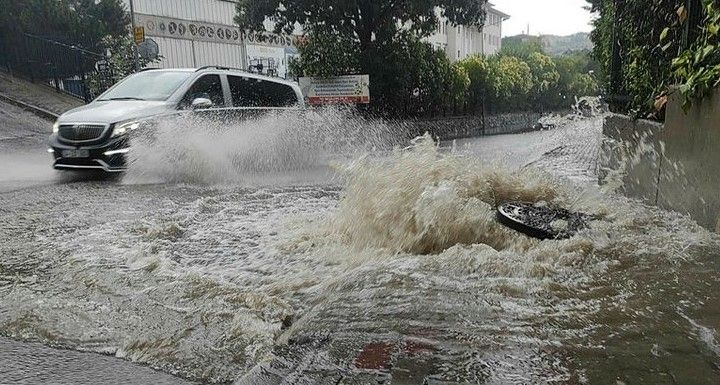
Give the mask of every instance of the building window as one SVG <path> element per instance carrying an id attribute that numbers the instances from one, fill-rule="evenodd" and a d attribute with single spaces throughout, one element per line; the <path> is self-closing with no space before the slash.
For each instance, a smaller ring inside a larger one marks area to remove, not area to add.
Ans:
<path id="1" fill-rule="evenodd" d="M 461 52 L 459 49 L 457 52 L 457 57 L 459 60 Z"/>

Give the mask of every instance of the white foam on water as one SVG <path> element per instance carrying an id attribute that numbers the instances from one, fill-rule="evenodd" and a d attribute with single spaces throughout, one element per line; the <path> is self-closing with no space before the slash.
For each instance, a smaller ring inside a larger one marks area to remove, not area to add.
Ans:
<path id="1" fill-rule="evenodd" d="M 704 344 L 708 350 L 718 357 L 720 357 L 720 342 L 717 341 L 717 335 L 716 331 L 712 328 L 707 327 L 700 324 L 695 320 L 689 317 L 680 310 L 678 310 L 678 314 L 688 322 L 692 326 L 696 333 L 698 338 Z"/>
<path id="2" fill-rule="evenodd" d="M 259 363 L 273 358 L 273 348 L 300 335 L 331 335 L 337 340 L 382 336 L 422 338 L 449 356 L 439 367 L 457 382 L 534 383 L 549 379 L 571 382 L 572 368 L 553 348 L 605 349 L 608 341 L 591 337 L 614 321 L 601 318 L 606 312 L 630 324 L 622 315 L 642 311 L 631 304 L 645 275 L 633 275 L 634 270 L 672 273 L 702 257 L 705 248 L 717 248 L 718 239 L 683 216 L 648 207 L 588 185 L 578 185 L 530 166 L 524 168 L 488 162 L 464 151 L 443 152 L 426 136 L 406 148 L 396 148 L 395 126 L 351 117 L 333 111 L 320 114 L 324 124 L 302 127 L 302 134 L 288 132 L 301 123 L 277 114 L 246 124 L 175 123 L 159 127 L 152 141 L 136 143 L 128 182 L 115 188 L 99 185 L 66 185 L 3 196 L 0 218 L 9 243 L 1 244 L 0 285 L 0 332 L 16 338 L 36 340 L 64 347 L 105 352 L 205 382 L 230 382 Z M 597 215 L 601 218 L 569 240 L 537 241 L 500 226 L 494 219 L 496 205 L 511 200 L 547 203 Z M 306 173 L 318 166 L 335 169 L 334 185 L 248 187 L 248 180 L 264 181 L 263 173 Z M 157 186 L 136 185 L 132 178 L 176 182 Z M 621 315 L 614 315 L 612 306 L 625 307 Z M 678 288 L 675 294 L 696 301 Z"/>
<path id="3" fill-rule="evenodd" d="M 328 167 L 332 160 L 391 148 L 402 139 L 402 125 L 389 125 L 377 120 L 362 118 L 349 109 L 337 108 L 307 111 L 289 110 L 270 111 L 254 117 L 235 118 L 229 117 L 203 117 L 195 115 L 185 115 L 161 120 L 153 127 L 134 133 L 129 171 L 125 183 L 141 183 L 150 181 L 203 183 L 208 184 L 270 184 L 273 179 L 295 183 L 302 182 L 305 176 L 308 183 L 326 181 L 331 174 Z"/>

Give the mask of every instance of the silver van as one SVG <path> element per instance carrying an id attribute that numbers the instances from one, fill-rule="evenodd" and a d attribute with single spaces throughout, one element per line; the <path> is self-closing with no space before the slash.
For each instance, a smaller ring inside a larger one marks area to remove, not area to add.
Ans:
<path id="1" fill-rule="evenodd" d="M 69 111 L 61 115 L 53 127 L 53 132 L 49 139 L 49 151 L 54 157 L 53 168 L 61 170 L 103 170 L 107 172 L 121 172 L 127 169 L 126 155 L 130 149 L 131 133 L 157 118 L 169 115 L 192 114 L 239 117 L 279 109 L 305 109 L 304 99 L 297 83 L 220 66 L 210 66 L 197 69 L 149 69 L 127 77 L 102 94 L 89 104 Z"/>

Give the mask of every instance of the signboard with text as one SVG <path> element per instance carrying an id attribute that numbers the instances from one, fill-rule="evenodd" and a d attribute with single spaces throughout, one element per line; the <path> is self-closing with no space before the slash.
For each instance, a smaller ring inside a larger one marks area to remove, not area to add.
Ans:
<path id="1" fill-rule="evenodd" d="M 349 104 L 370 104 L 370 89 L 369 91 L 370 80 L 369 75 L 349 75 L 325 78 L 300 77 L 299 84 L 304 96 L 310 105 Z"/>
<path id="2" fill-rule="evenodd" d="M 140 44 L 144 42 L 145 40 L 145 28 L 141 26 L 142 27 L 134 27 L 133 32 L 134 40 L 136 44 Z"/>

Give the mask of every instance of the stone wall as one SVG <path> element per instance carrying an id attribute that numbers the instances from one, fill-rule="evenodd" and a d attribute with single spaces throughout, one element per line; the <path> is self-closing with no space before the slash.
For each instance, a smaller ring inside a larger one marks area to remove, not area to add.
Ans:
<path id="1" fill-rule="evenodd" d="M 605 184 L 616 183 L 619 191 L 648 203 L 690 215 L 702 226 L 720 233 L 720 88 L 712 95 L 685 112 L 682 108 L 681 97 L 678 92 L 672 93 L 668 105 L 665 125 L 641 120 L 635 121 L 622 115 L 611 115 L 606 118 L 604 128 L 605 137 L 601 160 L 600 182 Z"/>
<path id="2" fill-rule="evenodd" d="M 520 113 L 513 113 L 493 115 L 487 115 L 484 119 L 480 116 L 445 117 L 432 119 L 416 120 L 402 123 L 410 130 L 412 136 L 417 136 L 428 132 L 434 137 L 444 140 L 448 140 L 487 135 L 510 134 L 524 132 L 533 130 L 538 121 L 543 115 L 542 113 L 526 112 Z"/>

